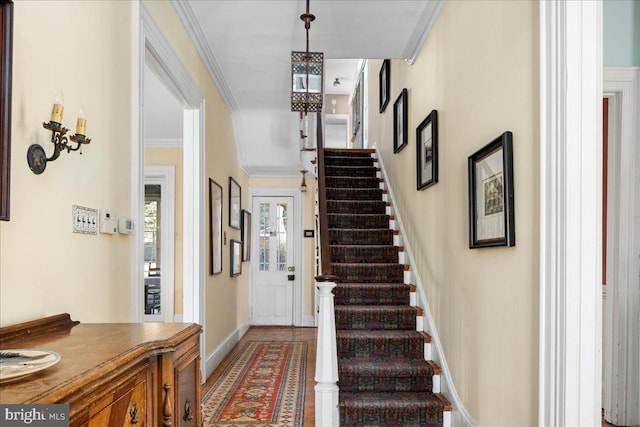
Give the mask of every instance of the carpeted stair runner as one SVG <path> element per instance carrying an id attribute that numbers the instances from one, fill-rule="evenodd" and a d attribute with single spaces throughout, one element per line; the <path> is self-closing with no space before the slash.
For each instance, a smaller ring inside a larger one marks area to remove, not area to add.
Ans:
<path id="1" fill-rule="evenodd" d="M 399 264 L 399 248 L 393 245 L 394 232 L 389 227 L 390 218 L 387 214 L 376 166 L 370 150 L 336 150 L 326 149 L 324 153 L 327 196 L 330 254 L 333 274 L 340 278 L 334 293 L 340 396 L 340 425 L 345 426 L 442 426 L 444 403 L 433 391 L 433 376 L 438 368 L 434 363 L 425 360 L 425 343 L 429 341 L 428 335 L 416 329 L 419 308 L 410 306 L 410 286 L 404 283 L 404 265 Z"/>

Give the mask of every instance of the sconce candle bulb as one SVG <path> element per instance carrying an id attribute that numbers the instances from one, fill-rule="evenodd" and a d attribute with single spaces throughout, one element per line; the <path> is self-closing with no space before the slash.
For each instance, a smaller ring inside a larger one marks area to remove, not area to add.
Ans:
<path id="1" fill-rule="evenodd" d="M 82 136 L 86 135 L 86 110 L 83 104 L 80 109 L 76 124 L 76 135 L 82 135 Z"/>
<path id="2" fill-rule="evenodd" d="M 64 95 L 62 90 L 58 90 L 55 97 L 54 102 L 52 109 L 50 121 L 60 124 L 62 120 L 64 108 Z"/>

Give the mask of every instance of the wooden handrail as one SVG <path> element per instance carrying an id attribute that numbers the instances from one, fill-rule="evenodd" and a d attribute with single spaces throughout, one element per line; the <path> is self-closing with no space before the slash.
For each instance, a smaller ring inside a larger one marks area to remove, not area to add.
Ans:
<path id="1" fill-rule="evenodd" d="M 324 160 L 324 143 L 322 127 L 322 113 L 318 111 L 316 123 L 316 138 L 318 181 L 318 204 L 320 235 L 320 275 L 316 276 L 315 280 L 321 282 L 336 282 L 337 276 L 333 275 L 331 269 L 329 246 L 328 225 L 326 195 L 325 169 Z"/>

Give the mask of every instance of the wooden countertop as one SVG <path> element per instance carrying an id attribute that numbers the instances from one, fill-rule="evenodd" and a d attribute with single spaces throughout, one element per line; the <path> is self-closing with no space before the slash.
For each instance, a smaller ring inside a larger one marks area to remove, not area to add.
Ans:
<path id="1" fill-rule="evenodd" d="M 142 323 L 78 324 L 69 320 L 64 327 L 45 330 L 35 328 L 22 334 L 15 334 L 16 329 L 9 327 L 0 329 L 0 349 L 38 349 L 55 351 L 61 355 L 60 363 L 19 381 L 0 384 L 0 403 L 50 403 L 63 402 L 83 385 L 102 377 L 108 378 L 116 367 L 128 366 L 132 367 L 147 360 L 151 356 L 172 351 L 174 347 L 188 339 L 200 334 L 202 326 L 195 324 L 173 323 Z M 5 333 L 11 328 L 11 333 Z"/>

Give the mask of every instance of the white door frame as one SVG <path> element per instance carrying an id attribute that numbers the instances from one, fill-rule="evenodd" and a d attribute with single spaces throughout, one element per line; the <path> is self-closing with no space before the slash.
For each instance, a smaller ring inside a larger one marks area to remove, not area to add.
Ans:
<path id="1" fill-rule="evenodd" d="M 161 214 L 160 223 L 160 235 L 161 247 L 160 251 L 161 267 L 160 271 L 161 297 L 161 305 L 160 316 L 142 314 L 146 321 L 174 322 L 175 263 L 175 165 L 144 165 L 144 184 L 155 184 L 161 186 L 160 210 Z"/>
<path id="2" fill-rule="evenodd" d="M 602 289 L 605 299 L 603 380 L 604 384 L 603 406 L 606 420 L 616 425 L 636 425 L 640 424 L 640 315 L 640 267 L 639 263 L 640 249 L 640 228 L 637 224 L 640 213 L 640 195 L 639 173 L 640 153 L 636 121 L 640 114 L 638 106 L 640 78 L 640 67 L 604 68 L 603 96 L 609 100 L 608 164 L 609 174 L 608 186 L 607 245 L 607 285 Z"/>
<path id="3" fill-rule="evenodd" d="M 602 183 L 601 179 L 602 55 L 602 2 L 540 1 L 540 222 L 539 407 L 538 422 L 540 426 L 581 425 L 599 425 L 601 414 L 601 388 L 602 374 L 601 351 L 602 314 L 601 271 L 601 210 Z"/>
<path id="4" fill-rule="evenodd" d="M 144 193 L 143 183 L 144 157 L 144 128 L 143 121 L 144 115 L 143 96 L 145 59 L 150 53 L 163 72 L 158 76 L 185 104 L 183 146 L 184 171 L 183 188 L 184 201 L 183 230 L 184 241 L 183 260 L 183 322 L 196 322 L 205 327 L 205 314 L 204 310 L 205 296 L 205 223 L 204 170 L 205 148 L 205 97 L 182 64 L 146 8 L 142 2 L 132 2 L 132 143 L 132 200 L 131 205 L 132 215 L 137 224 L 142 224 L 144 219 L 143 209 Z M 132 317 L 134 321 L 140 322 L 142 318 L 142 293 L 138 285 L 143 277 L 142 269 L 143 257 L 143 236 L 142 227 L 137 226 L 134 233 L 132 253 L 131 291 Z M 201 368 L 204 373 L 205 348 L 204 334 L 200 335 Z"/>
<path id="5" fill-rule="evenodd" d="M 302 223 L 302 212 L 301 193 L 299 188 L 295 187 L 251 187 L 249 190 L 249 197 L 250 205 L 253 206 L 253 197 L 293 197 L 293 207 L 295 211 L 291 231 L 293 242 L 293 261 L 296 268 L 293 290 L 293 326 L 303 326 L 302 311 L 304 291 L 302 288 L 302 279 L 305 275 L 304 265 L 302 259 L 302 235 L 300 231 Z M 249 281 L 249 302 L 250 314 L 253 310 L 253 270 L 251 267 Z M 254 234 L 258 232 L 258 227 L 252 227 Z M 252 241 L 252 247 L 257 249 L 257 244 Z M 253 257 L 253 262 L 257 262 L 257 257 Z M 250 318 L 250 322 L 254 321 Z"/>

